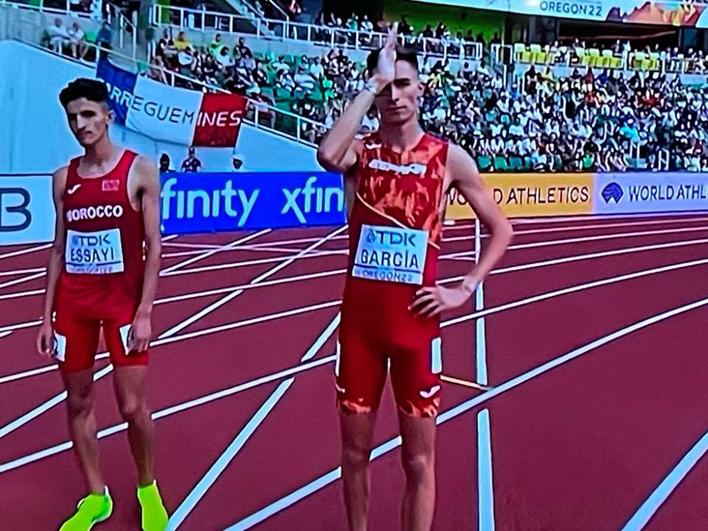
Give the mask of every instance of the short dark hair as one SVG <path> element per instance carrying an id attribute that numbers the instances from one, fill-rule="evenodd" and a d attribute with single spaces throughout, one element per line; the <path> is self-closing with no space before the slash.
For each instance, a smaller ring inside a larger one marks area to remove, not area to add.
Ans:
<path id="1" fill-rule="evenodd" d="M 81 98 L 85 98 L 90 101 L 107 104 L 109 99 L 109 93 L 107 85 L 101 80 L 85 78 L 78 78 L 67 85 L 60 93 L 59 99 L 63 107 L 66 107 L 70 102 Z"/>
<path id="2" fill-rule="evenodd" d="M 402 46 L 396 46 L 396 61 L 403 61 L 409 64 L 419 73 L 418 57 L 415 49 Z M 372 51 L 367 58 L 367 68 L 369 75 L 373 74 L 376 68 L 381 50 L 377 49 Z"/>

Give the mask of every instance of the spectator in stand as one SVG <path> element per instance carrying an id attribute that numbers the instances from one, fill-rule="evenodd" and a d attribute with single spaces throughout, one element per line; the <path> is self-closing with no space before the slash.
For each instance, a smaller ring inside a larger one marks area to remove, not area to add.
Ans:
<path id="1" fill-rule="evenodd" d="M 171 167 L 171 161 L 169 155 L 166 153 L 162 153 L 159 162 L 159 173 L 170 173 L 175 171 Z"/>
<path id="2" fill-rule="evenodd" d="M 179 31 L 177 38 L 174 39 L 174 45 L 178 52 L 192 47 L 191 43 L 187 37 L 185 31 Z"/>
<path id="3" fill-rule="evenodd" d="M 58 17 L 54 19 L 54 24 L 47 29 L 48 42 L 49 46 L 55 53 L 62 54 L 64 50 L 69 48 L 71 43 L 69 32 L 61 18 Z"/>
<path id="4" fill-rule="evenodd" d="M 71 52 L 73 57 L 79 59 L 84 59 L 88 51 L 88 44 L 85 38 L 85 33 L 79 26 L 78 22 L 74 22 L 68 32 L 70 43 Z"/>
<path id="5" fill-rule="evenodd" d="M 213 57 L 217 57 L 221 50 L 225 46 L 222 40 L 222 37 L 220 33 L 217 33 L 212 41 L 208 47 L 209 52 Z"/>
<path id="6" fill-rule="evenodd" d="M 97 34 L 96 41 L 96 45 L 101 48 L 105 50 L 112 50 L 112 30 L 109 22 L 105 20 Z M 101 51 L 101 56 L 106 57 L 107 55 L 105 51 Z"/>
<path id="7" fill-rule="evenodd" d="M 195 147 L 190 147 L 188 151 L 188 156 L 183 162 L 181 166 L 181 172 L 198 172 L 202 169 L 202 164 L 200 160 L 196 156 Z"/>

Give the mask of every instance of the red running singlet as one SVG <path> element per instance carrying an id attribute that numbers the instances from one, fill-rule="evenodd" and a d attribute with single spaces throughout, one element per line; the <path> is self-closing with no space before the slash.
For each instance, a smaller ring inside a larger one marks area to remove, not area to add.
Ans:
<path id="1" fill-rule="evenodd" d="M 115 366 L 147 364 L 147 352 L 126 352 L 127 335 L 142 294 L 144 270 L 144 242 L 145 232 L 142 212 L 134 210 L 130 202 L 128 188 L 128 176 L 137 154 L 126 149 L 114 168 L 102 176 L 81 177 L 78 173 L 79 157 L 70 161 L 63 197 L 63 212 L 57 214 L 63 216 L 65 232 L 64 266 L 58 278 L 54 302 L 57 355 L 62 370 L 66 372 L 80 371 L 92 367 L 99 340 L 101 325 L 112 362 Z"/>
<path id="2" fill-rule="evenodd" d="M 369 412 L 378 408 L 389 365 L 394 392 L 399 410 L 409 415 L 433 417 L 438 413 L 440 394 L 441 351 L 439 317 L 420 318 L 408 309 L 420 287 L 435 285 L 444 211 L 442 198 L 449 143 L 426 133 L 412 149 L 399 153 L 384 145 L 377 133 L 364 138 L 362 152 L 348 176 L 356 180 L 356 196 L 349 222 L 349 264 L 342 305 L 340 331 L 335 371 L 338 405 L 347 413 Z"/>

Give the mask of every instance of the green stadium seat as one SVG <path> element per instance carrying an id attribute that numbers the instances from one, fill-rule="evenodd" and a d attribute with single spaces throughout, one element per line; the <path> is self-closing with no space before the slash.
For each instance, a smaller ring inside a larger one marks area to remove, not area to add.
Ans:
<path id="1" fill-rule="evenodd" d="M 488 156 L 484 155 L 478 155 L 477 157 L 477 161 L 478 169 L 482 171 L 486 171 L 489 170 L 492 165 L 492 158 Z"/>
<path id="2" fill-rule="evenodd" d="M 559 170 L 563 167 L 563 163 L 562 159 L 560 155 L 555 155 L 554 160 L 554 168 L 555 170 Z"/>
<path id="3" fill-rule="evenodd" d="M 494 168 L 496 171 L 503 172 L 508 171 L 509 168 L 508 163 L 506 157 L 498 155 L 494 157 L 494 163 L 493 161 Z"/>

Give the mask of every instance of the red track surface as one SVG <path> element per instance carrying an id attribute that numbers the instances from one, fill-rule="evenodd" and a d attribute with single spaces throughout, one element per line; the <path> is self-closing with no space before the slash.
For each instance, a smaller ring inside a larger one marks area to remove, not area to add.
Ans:
<path id="1" fill-rule="evenodd" d="M 468 307 L 445 317 L 451 323 L 444 328 L 444 374 L 476 382 L 476 355 L 485 355 L 491 394 L 452 384 L 444 384 L 443 412 L 477 398 L 467 410 L 441 422 L 438 438 L 438 499 L 435 530 L 477 529 L 479 514 L 477 413 L 489 410 L 494 514 L 497 530 L 614 530 L 622 528 L 697 441 L 706 434 L 708 303 L 644 326 L 510 387 L 505 383 L 533 369 L 631 325 L 708 297 L 708 216 L 517 222 L 514 246 L 484 285 L 486 350 L 477 345 L 477 316 Z M 243 520 L 337 468 L 339 447 L 332 370 L 337 304 L 342 287 L 346 233 L 325 229 L 171 238 L 164 246 L 166 274 L 161 280 L 154 326 L 160 338 L 152 349 L 149 402 L 156 413 L 159 450 L 156 466 L 163 495 L 171 513 L 181 507 L 180 530 L 224 529 Z M 45 410 L 36 409 L 63 390 L 56 370 L 34 354 L 35 322 L 41 311 L 45 250 L 14 246 L 0 252 L 0 529 L 55 529 L 85 490 L 67 440 L 62 398 Z M 333 477 L 296 503 L 284 504 L 254 527 L 263 530 L 304 529 L 336 531 L 346 527 L 339 480 Z M 704 457 L 653 511 L 648 530 L 708 530 L 705 494 L 708 481 L 708 460 Z M 124 431 L 101 439 L 102 464 L 116 503 L 113 517 L 97 529 L 138 529 L 133 470 Z M 397 529 L 402 476 L 399 449 L 395 446 L 372 464 L 371 530 Z M 446 229 L 441 272 L 444 279 L 464 274 L 472 264 L 473 228 L 468 225 Z M 121 425 L 108 375 L 96 382 L 98 429 Z M 396 412 L 387 390 L 375 437 L 377 446 L 397 436 Z M 319 360 L 297 372 L 286 390 L 287 375 L 239 388 L 241 384 Z M 239 436 L 239 447 L 215 474 L 206 474 Z M 246 427 L 274 391 L 273 407 L 262 414 L 255 430 Z M 165 414 L 163 410 L 207 395 L 208 400 Z M 107 360 L 99 355 L 95 370 L 107 367 Z"/>

